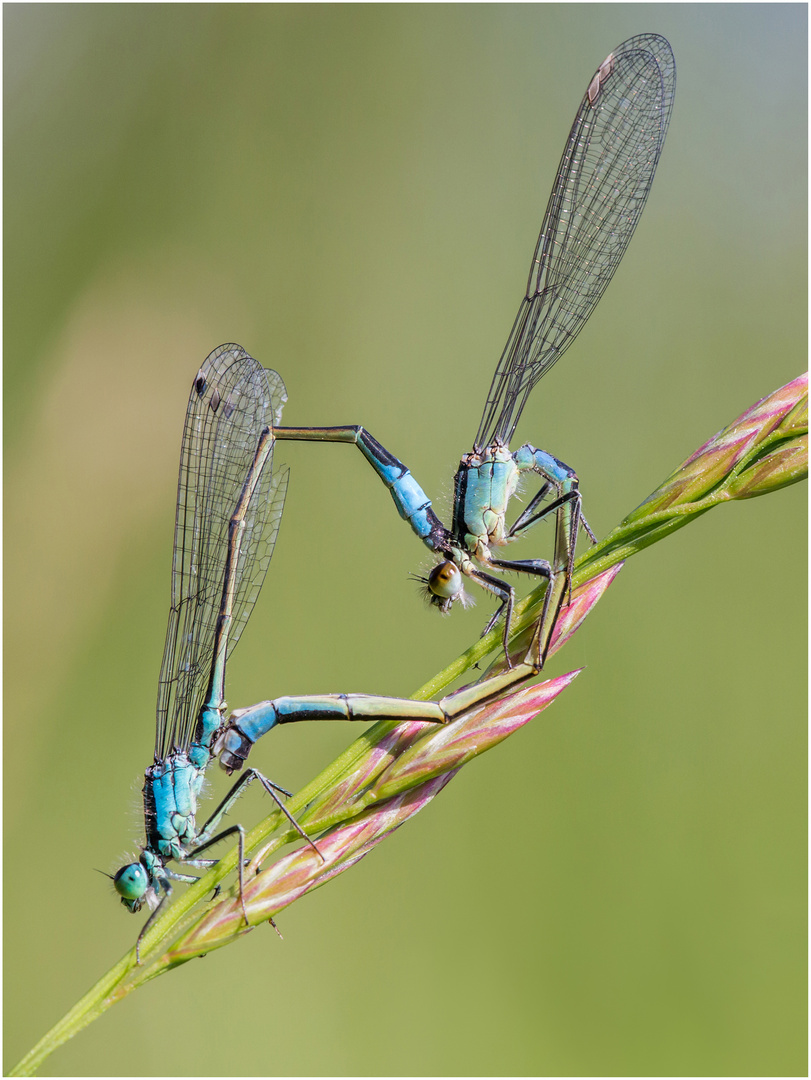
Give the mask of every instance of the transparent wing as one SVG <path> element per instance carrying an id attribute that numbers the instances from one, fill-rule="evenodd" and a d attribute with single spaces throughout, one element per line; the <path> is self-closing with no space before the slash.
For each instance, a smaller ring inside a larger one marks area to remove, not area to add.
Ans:
<path id="1" fill-rule="evenodd" d="M 161 760 L 174 749 L 187 749 L 208 683 L 216 627 L 223 590 L 229 523 L 252 463 L 262 429 L 279 422 L 287 391 L 277 373 L 265 369 L 238 345 L 220 345 L 205 361 L 192 385 L 185 422 L 181 451 L 172 575 L 171 605 L 158 690 L 155 760 Z M 227 655 L 234 649 L 260 591 L 276 539 L 287 486 L 287 471 L 273 478 L 271 454 L 266 463 L 247 512 L 239 559 L 234 571 L 237 581 Z"/>
<path id="2" fill-rule="evenodd" d="M 669 43 L 660 35 L 639 35 L 626 40 L 604 61 L 591 81 L 576 116 L 563 153 L 530 268 L 527 290 L 493 379 L 474 445 L 484 448 L 496 439 L 508 444 L 532 388 L 573 341 L 601 297 L 629 243 L 646 202 L 664 142 L 675 94 L 675 63 Z"/>

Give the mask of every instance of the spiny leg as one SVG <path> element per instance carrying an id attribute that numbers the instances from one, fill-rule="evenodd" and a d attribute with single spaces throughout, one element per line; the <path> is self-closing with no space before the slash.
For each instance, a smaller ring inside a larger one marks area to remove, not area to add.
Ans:
<path id="1" fill-rule="evenodd" d="M 566 502 L 575 501 L 582 505 L 582 495 L 578 489 L 567 492 L 554 500 L 535 514 L 535 509 L 547 493 L 550 485 L 546 483 L 533 498 L 508 530 L 507 536 L 511 538 L 556 510 Z M 584 529 L 594 544 L 597 542 L 595 537 L 580 509 L 577 514 L 580 527 Z"/>
<path id="2" fill-rule="evenodd" d="M 468 570 L 468 576 L 484 588 L 497 596 L 501 601 L 500 605 L 483 630 L 481 636 L 485 636 L 493 627 L 503 612 L 505 612 L 503 640 L 503 646 L 508 666 L 512 666 L 509 655 L 509 636 L 514 603 L 515 591 L 507 582 L 478 570 Z"/>
<path id="3" fill-rule="evenodd" d="M 545 578 L 547 582 L 547 588 L 544 599 L 544 605 L 540 623 L 544 623 L 548 614 L 551 592 L 551 584 L 554 573 L 548 561 L 542 559 L 513 561 L 492 559 L 489 564 L 495 567 L 509 571 L 530 574 Z M 511 666 L 508 649 L 508 638 L 511 626 L 512 604 L 510 602 L 505 621 L 505 652 Z M 497 610 L 491 618 L 483 631 L 484 636 L 495 624 L 505 607 L 506 600 Z M 545 648 L 541 655 L 541 668 L 545 660 Z M 552 635 L 550 629 L 547 639 Z"/>
<path id="4" fill-rule="evenodd" d="M 223 817 L 242 794 L 242 790 L 258 776 L 265 787 L 283 811 L 287 813 L 286 809 L 275 794 L 273 789 L 289 796 L 289 792 L 274 784 L 252 769 L 240 776 L 210 816 L 197 836 L 193 854 L 208 847 L 224 834 L 219 834 L 218 838 L 212 839 L 211 835 Z"/>
<path id="5" fill-rule="evenodd" d="M 598 542 L 582 513 L 582 497 L 579 489 L 575 488 L 563 494 L 537 512 L 532 512 L 549 489 L 550 483 L 544 485 L 506 534 L 511 538 L 551 513 L 556 513 L 556 547 L 555 566 L 558 571 L 562 569 L 564 564 L 560 562 L 559 533 L 562 528 L 566 552 L 565 565 L 569 595 L 569 602 L 571 602 L 571 582 L 573 571 L 578 527 L 582 527 L 593 543 Z M 565 512 L 574 502 L 573 515 Z"/>
<path id="6" fill-rule="evenodd" d="M 136 958 L 136 965 L 140 966 L 142 962 L 140 954 L 141 942 L 157 919 L 171 898 L 173 891 L 168 878 L 190 884 L 196 882 L 197 878 L 191 875 L 186 875 L 171 871 L 164 867 L 156 882 L 156 887 L 163 890 L 163 895 L 155 909 L 151 912 L 138 935 L 135 948 Z"/>
<path id="7" fill-rule="evenodd" d="M 553 564 L 555 572 L 565 570 L 569 581 L 570 589 L 578 530 L 582 526 L 592 541 L 596 544 L 596 539 L 582 513 L 582 502 L 577 474 L 568 465 L 546 452 L 527 444 L 515 452 L 513 459 L 520 473 L 533 472 L 539 476 L 541 481 L 540 488 L 508 532 L 508 537 L 513 537 L 550 513 L 556 514 L 555 554 Z M 548 497 L 551 490 L 558 496 L 541 508 L 541 503 Z"/>
<path id="8" fill-rule="evenodd" d="M 234 825 L 213 836 L 209 835 L 241 795 L 244 788 L 248 786 L 254 779 L 258 779 L 264 788 L 293 827 L 299 834 L 314 850 L 324 862 L 323 856 L 315 843 L 298 823 L 279 797 L 278 792 L 290 796 L 288 791 L 272 782 L 256 769 L 249 769 L 238 779 L 212 814 L 198 835 L 195 847 L 189 852 L 185 860 L 192 865 L 213 865 L 213 861 L 195 859 L 198 854 L 236 832 L 239 837 L 239 863 L 238 867 L 240 900 L 247 925 L 248 919 L 244 901 L 244 828 L 240 825 Z"/>
<path id="9" fill-rule="evenodd" d="M 552 484 L 548 481 L 543 484 L 520 514 L 508 531 L 507 535 L 511 537 L 517 534 L 518 532 L 527 527 L 540 517 L 542 517 L 551 507 L 545 507 L 540 513 L 536 515 L 535 511 L 547 495 Z"/>
<path id="10" fill-rule="evenodd" d="M 214 865 L 220 860 L 196 860 L 196 854 L 237 833 L 238 839 L 238 871 L 239 893 L 240 902 L 246 925 L 250 925 L 244 900 L 244 865 L 245 861 L 244 842 L 244 830 L 241 824 L 235 824 L 207 840 L 193 849 L 184 860 L 193 865 Z"/>
<path id="11" fill-rule="evenodd" d="M 245 775 L 257 778 L 285 816 L 299 834 L 316 853 L 322 862 L 326 861 L 316 844 L 309 836 L 288 810 L 276 793 L 278 790 L 290 798 L 290 793 L 269 781 L 259 770 L 252 769 Z"/>
<path id="12" fill-rule="evenodd" d="M 557 576 L 547 560 L 532 560 L 511 561 L 505 560 L 493 560 L 492 565 L 508 570 L 530 574 L 545 578 L 547 582 L 542 612 L 538 624 L 538 638 L 544 640 L 544 644 L 539 653 L 540 670 L 544 666 L 546 655 L 546 650 L 557 616 L 556 610 L 551 626 L 548 626 L 551 599 L 554 591 L 553 582 Z"/>

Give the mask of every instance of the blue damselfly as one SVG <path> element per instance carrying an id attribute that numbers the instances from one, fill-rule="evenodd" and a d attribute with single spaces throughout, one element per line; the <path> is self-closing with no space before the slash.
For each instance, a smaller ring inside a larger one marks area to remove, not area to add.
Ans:
<path id="1" fill-rule="evenodd" d="M 199 830 L 195 820 L 206 768 L 217 755 L 228 774 L 241 769 L 254 741 L 279 724 L 311 720 L 416 720 L 444 724 L 509 689 L 540 670 L 539 635 L 534 634 L 526 659 L 515 667 L 439 700 L 424 702 L 359 694 L 335 694 L 278 698 L 226 715 L 225 664 L 248 620 L 264 580 L 280 524 L 289 475 L 287 468 L 273 473 L 274 428 L 287 395 L 280 375 L 265 369 L 238 345 L 228 344 L 211 353 L 196 376 L 191 389 L 182 439 L 172 574 L 171 606 L 158 690 L 154 760 L 144 774 L 145 841 L 136 860 L 122 867 L 112 879 L 125 907 L 136 913 L 145 903 L 153 910 L 137 939 L 136 956 L 140 963 L 140 942 L 172 893 L 172 881 L 193 882 L 197 877 L 168 868 L 171 860 L 202 870 L 217 861 L 200 855 L 213 845 L 235 834 L 238 840 L 240 896 L 243 888 L 244 830 L 239 824 L 217 831 L 224 816 L 247 785 L 257 779 L 303 838 L 318 850 L 284 807 L 281 796 L 290 794 L 253 768 L 245 771 Z"/>
<path id="2" fill-rule="evenodd" d="M 532 388 L 571 344 L 597 304 L 630 242 L 648 196 L 665 139 L 675 92 L 675 64 L 669 43 L 660 35 L 644 34 L 628 39 L 604 60 L 589 83 L 566 142 L 531 263 L 525 294 L 493 378 L 472 450 L 463 456 L 455 476 L 452 524 L 449 529 L 437 517 L 430 500 L 408 469 L 361 426 L 276 428 L 277 439 L 355 443 L 391 493 L 399 513 L 439 561 L 423 581 L 430 601 L 444 613 L 457 601 L 465 602 L 463 583 L 465 576 L 496 596 L 501 602 L 482 633 L 487 633 L 504 613 L 504 647 L 506 653 L 514 600 L 514 588 L 489 570 L 527 573 L 547 580 L 542 619 L 540 658 L 543 664 L 557 616 L 570 583 L 579 527 L 595 541 L 582 513 L 578 479 L 574 470 L 546 452 L 527 443 L 512 453 L 508 447 Z M 505 560 L 491 550 L 508 543 L 533 524 L 554 513 L 555 535 L 552 559 Z M 540 488 L 513 524 L 506 524 L 507 505 L 527 472 L 540 476 Z"/>

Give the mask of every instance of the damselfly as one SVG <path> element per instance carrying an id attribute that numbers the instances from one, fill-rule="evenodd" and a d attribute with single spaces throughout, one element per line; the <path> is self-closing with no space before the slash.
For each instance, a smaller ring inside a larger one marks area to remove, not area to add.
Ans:
<path id="1" fill-rule="evenodd" d="M 258 780 L 306 841 L 318 849 L 285 808 L 280 796 L 290 794 L 254 769 L 246 770 L 200 830 L 195 820 L 206 768 L 217 754 L 229 774 L 241 768 L 254 741 L 278 724 L 318 719 L 373 720 L 421 720 L 442 725 L 507 690 L 540 670 L 539 637 L 535 632 L 526 660 L 516 667 L 438 701 L 423 702 L 358 694 L 279 698 L 237 711 L 226 719 L 225 665 L 250 615 L 261 588 L 280 526 L 289 470 L 272 471 L 275 427 L 287 394 L 280 376 L 264 368 L 238 345 L 222 345 L 205 360 L 192 385 L 182 439 L 172 574 L 171 606 L 158 690 L 156 738 L 153 764 L 146 770 L 143 790 L 146 840 L 137 860 L 122 867 L 112 879 L 124 905 L 135 913 L 146 903 L 152 910 L 135 947 L 139 963 L 141 940 L 172 893 L 172 881 L 192 882 L 198 879 L 167 867 L 172 860 L 202 870 L 217 861 L 199 856 L 211 846 L 234 834 L 238 837 L 240 897 L 243 888 L 244 830 L 239 823 L 217 832 L 223 817 L 250 781 Z"/>
<path id="2" fill-rule="evenodd" d="M 567 140 L 531 263 L 527 288 L 491 385 L 472 450 L 463 456 L 455 476 L 452 524 L 449 529 L 437 518 L 430 500 L 405 466 L 360 426 L 276 429 L 277 439 L 355 443 L 388 488 L 400 514 L 439 561 L 424 580 L 429 600 L 444 613 L 457 601 L 465 603 L 464 576 L 495 595 L 501 602 L 482 633 L 487 633 L 504 612 L 504 645 L 506 653 L 515 593 L 511 585 L 488 571 L 495 569 L 529 574 L 548 581 L 542 616 L 540 658 L 543 663 L 557 616 L 571 579 L 579 527 L 595 541 L 582 512 L 577 473 L 550 454 L 527 443 L 512 453 L 508 447 L 531 390 L 574 340 L 604 292 L 631 239 L 649 193 L 666 134 L 675 94 L 675 66 L 671 48 L 663 36 L 648 34 L 629 38 L 604 60 L 589 83 Z M 493 551 L 551 513 L 556 517 L 553 559 L 508 560 L 496 557 Z M 538 474 L 541 486 L 512 526 L 506 524 L 507 507 L 524 473 Z"/>

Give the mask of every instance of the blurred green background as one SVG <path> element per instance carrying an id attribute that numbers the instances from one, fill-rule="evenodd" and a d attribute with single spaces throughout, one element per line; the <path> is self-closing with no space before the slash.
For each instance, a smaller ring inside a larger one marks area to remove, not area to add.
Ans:
<path id="1" fill-rule="evenodd" d="M 362 423 L 407 463 L 444 511 L 458 456 L 470 446 L 493 368 L 512 322 L 564 139 L 587 81 L 608 52 L 629 35 L 656 30 L 671 40 L 679 73 L 674 115 L 652 196 L 622 267 L 578 343 L 538 388 L 517 432 L 577 468 L 590 524 L 602 536 L 706 438 L 806 367 L 806 5 L 257 6 L 253 5 L 6 5 L 5 10 L 5 766 L 5 1037 L 8 1068 L 134 941 L 138 929 L 93 867 L 112 872 L 141 840 L 139 789 L 151 757 L 154 696 L 165 631 L 178 446 L 188 387 L 201 361 L 217 343 L 236 340 L 287 381 L 289 424 Z M 799 1075 L 805 1073 L 805 610 L 806 495 L 804 486 L 714 512 L 634 560 L 551 671 L 588 668 L 552 710 L 458 777 L 438 801 L 354 870 L 280 916 L 284 943 L 267 929 L 147 986 L 59 1050 L 46 1075 L 283 1074 Z M 269 579 L 230 670 L 229 699 L 235 707 L 280 694 L 334 691 L 410 693 L 476 637 L 491 605 L 441 620 L 424 609 L 406 573 L 426 567 L 424 554 L 359 455 L 349 448 L 287 445 L 276 459 L 293 467 L 287 509 Z M 257 750 L 257 765 L 296 790 L 354 737 L 344 724 L 286 728 Z M 260 819 L 266 802 L 253 791 L 239 807 L 246 825 Z M 545 554 L 550 534 L 539 529 L 519 550 Z"/>

